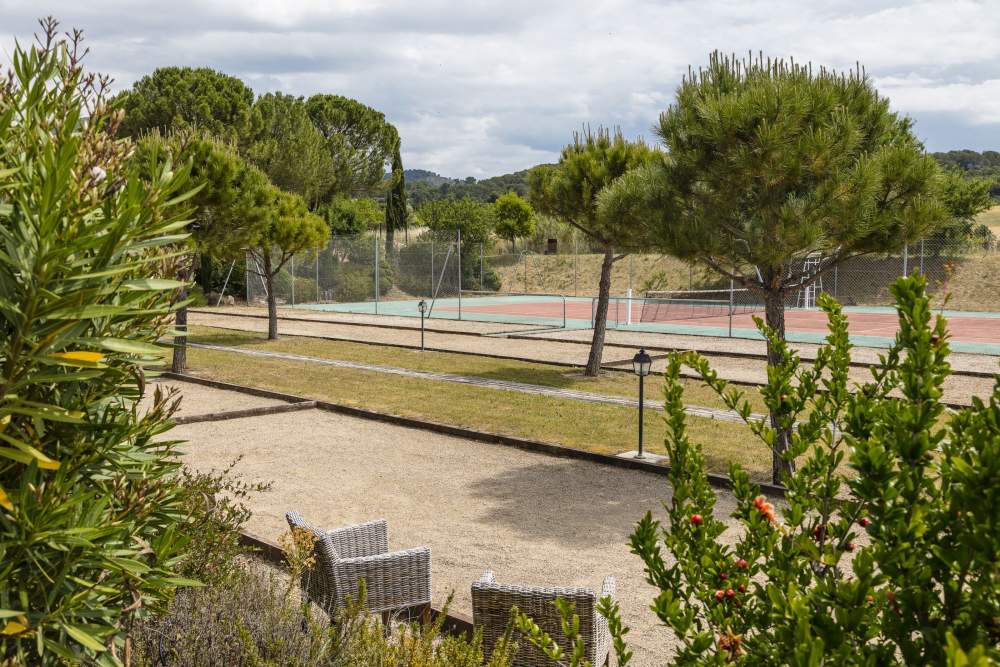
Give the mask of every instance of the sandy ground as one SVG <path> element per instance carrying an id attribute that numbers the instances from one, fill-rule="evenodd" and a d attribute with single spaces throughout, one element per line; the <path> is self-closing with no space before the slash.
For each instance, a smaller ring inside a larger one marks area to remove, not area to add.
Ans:
<path id="1" fill-rule="evenodd" d="M 168 380 L 160 380 L 150 385 L 140 404 L 140 410 L 144 412 L 152 405 L 154 387 L 159 387 L 166 391 L 174 387 L 181 392 L 182 398 L 180 406 L 175 416 L 191 416 L 235 411 L 282 404 L 283 401 L 255 396 L 239 392 L 221 390 L 186 382 L 176 382 Z"/>
<path id="2" fill-rule="evenodd" d="M 454 591 L 453 609 L 471 615 L 470 584 L 490 567 L 501 582 L 599 588 L 604 575 L 614 575 L 625 621 L 633 629 L 629 635 L 638 667 L 664 663 L 671 638 L 648 609 L 654 590 L 643 581 L 640 561 L 628 551 L 627 538 L 632 526 L 648 509 L 662 516 L 661 502 L 670 496 L 665 479 L 647 473 L 614 469 L 593 463 L 569 460 L 318 411 L 308 411 L 178 426 L 169 435 L 187 440 L 185 462 L 196 469 L 221 468 L 242 455 L 235 471 L 249 480 L 274 482 L 272 490 L 251 500 L 250 530 L 273 540 L 287 531 L 283 513 L 294 508 L 316 524 L 331 528 L 378 518 L 388 519 L 392 550 L 427 544 L 432 550 L 433 601 L 438 606 Z M 184 385 L 184 395 L 213 401 L 215 390 Z M 728 515 L 734 505 L 730 494 L 720 493 L 719 516 Z"/>
<path id="3" fill-rule="evenodd" d="M 589 350 L 589 332 L 560 332 L 560 336 L 571 336 L 580 340 L 554 340 L 544 337 L 510 339 L 502 337 L 465 335 L 448 333 L 430 332 L 425 335 L 428 348 L 530 360 L 585 365 Z M 763 344 L 756 341 L 737 341 L 733 339 L 716 339 L 694 336 L 676 336 L 608 331 L 608 339 L 629 347 L 604 347 L 604 364 L 629 367 L 636 347 L 643 345 L 667 346 L 705 351 L 762 351 Z M 419 332 L 409 329 L 394 329 L 339 323 L 334 315 L 319 313 L 321 321 L 282 320 L 279 324 L 280 333 L 342 339 L 369 343 L 419 345 Z M 766 382 L 766 365 L 763 359 L 723 357 L 712 357 L 712 364 L 722 378 L 737 381 L 759 383 Z M 988 396 L 992 391 L 993 379 L 964 376 L 952 376 L 945 383 L 945 401 L 968 405 L 972 396 Z M 266 319 L 196 312 L 190 314 L 189 324 L 260 332 L 266 332 Z M 998 358 L 973 355 L 952 355 L 952 368 L 981 371 L 998 369 Z M 854 357 L 860 361 L 876 361 L 878 351 L 856 348 Z M 853 368 L 850 375 L 854 381 L 863 382 L 871 378 L 868 369 Z M 665 363 L 662 353 L 654 356 L 653 372 L 662 372 Z M 356 321 L 380 320 L 374 316 L 340 316 Z M 801 346 L 804 357 L 814 356 L 816 346 Z M 467 324 L 444 320 L 436 321 L 434 325 L 441 323 L 450 325 Z M 244 309 L 230 308 L 228 312 L 251 312 Z M 381 322 L 408 319 L 386 317 Z M 748 346 L 739 349 L 738 343 Z"/>

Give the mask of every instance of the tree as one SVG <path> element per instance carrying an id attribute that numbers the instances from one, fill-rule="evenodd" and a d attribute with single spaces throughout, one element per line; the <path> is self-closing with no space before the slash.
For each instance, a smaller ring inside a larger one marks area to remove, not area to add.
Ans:
<path id="1" fill-rule="evenodd" d="M 318 94 L 310 97 L 305 103 L 307 112 L 314 125 L 326 140 L 327 147 L 335 166 L 335 192 L 342 195 L 355 196 L 375 194 L 383 183 L 387 165 L 391 160 L 398 137 L 393 126 L 386 121 L 384 114 L 355 100 L 337 95 Z"/>
<path id="2" fill-rule="evenodd" d="M 272 188 L 269 201 L 261 205 L 261 222 L 254 231 L 250 244 L 250 252 L 259 268 L 258 272 L 265 285 L 268 307 L 268 338 L 273 340 L 278 338 L 277 317 L 277 304 L 274 286 L 274 279 L 289 260 L 298 252 L 322 247 L 329 239 L 329 229 L 323 219 L 309 211 L 304 200 L 298 195 Z"/>
<path id="3" fill-rule="evenodd" d="M 657 153 L 642 142 L 627 142 L 619 131 L 613 132 L 599 128 L 595 134 L 588 130 L 574 135 L 574 141 L 563 149 L 558 164 L 538 166 L 528 176 L 530 199 L 536 210 L 560 219 L 578 229 L 603 248 L 603 258 L 592 342 L 585 373 L 589 376 L 597 376 L 600 372 L 610 296 L 612 266 L 626 254 L 616 254 L 616 249 L 630 246 L 632 237 L 631 220 L 598 214 L 598 197 L 600 192 L 625 173 L 650 161 Z"/>
<path id="4" fill-rule="evenodd" d="M 784 303 L 826 271 L 856 255 L 894 250 L 927 234 L 947 220 L 947 211 L 940 199 L 940 171 L 911 132 L 911 121 L 890 111 L 888 100 L 879 96 L 864 72 L 837 73 L 779 60 L 733 60 L 714 53 L 707 68 L 686 76 L 678 89 L 676 102 L 661 116 L 657 132 L 667 149 L 665 157 L 625 177 L 603 196 L 602 215 L 634 222 L 647 245 L 710 268 L 760 295 L 764 303 L 767 325 L 784 341 Z M 792 461 L 782 459 L 791 431 L 780 428 L 774 447 L 774 483 L 791 470 Z M 768 365 L 775 368 L 784 362 L 778 347 L 768 344 Z M 801 269 L 805 256 L 821 254 L 819 266 L 806 274 Z"/>
<path id="5" fill-rule="evenodd" d="M 336 183 L 335 164 L 327 147 L 327 139 L 315 128 L 302 98 L 276 93 L 270 93 L 258 98 L 254 108 L 260 116 L 259 126 L 251 136 L 246 153 L 247 158 L 264 172 L 275 186 L 300 195 L 312 210 L 328 197 Z"/>
<path id="6" fill-rule="evenodd" d="M 643 562 L 646 579 L 657 591 L 651 609 L 670 633 L 677 665 L 995 665 L 1000 658 L 1000 573 L 996 566 L 1000 551 L 1000 380 L 987 400 L 975 398 L 972 406 L 952 411 L 940 401 L 950 373 L 948 334 L 944 317 L 933 316 L 923 276 L 899 278 L 891 288 L 899 315 L 899 334 L 867 382 L 858 387 L 850 378 L 851 352 L 846 315 L 828 294 L 818 299 L 829 320 L 829 336 L 816 355 L 817 364 L 805 366 L 780 338 L 763 328 L 788 361 L 773 369 L 760 395 L 788 423 L 799 422 L 793 451 L 805 461 L 788 479 L 784 500 L 769 501 L 738 464 L 731 464 L 734 529 L 717 517 L 717 495 L 710 485 L 701 446 L 689 437 L 681 372 L 686 367 L 696 373 L 724 404 L 742 414 L 754 440 L 768 447 L 777 430 L 752 416 L 748 397 L 719 378 L 706 359 L 693 352 L 671 354 L 666 370 L 666 446 L 671 460 L 666 526 L 647 513 L 630 536 L 630 548 Z M 628 653 L 617 605 L 609 598 L 601 602 L 621 664 Z M 521 616 L 518 624 L 529 631 L 529 641 L 552 650 L 531 621 Z"/>
<path id="7" fill-rule="evenodd" d="M 394 249 L 394 232 L 398 229 L 405 229 L 409 221 L 409 209 L 407 203 L 403 165 L 400 152 L 400 140 L 393 127 L 393 137 L 390 138 L 393 144 L 392 154 L 393 154 L 389 188 L 388 187 L 385 210 L 386 238 L 386 250 L 389 255 Z"/>
<path id="8" fill-rule="evenodd" d="M 462 243 L 482 243 L 488 239 L 493 226 L 493 216 L 489 205 L 466 198 L 458 200 L 447 199 L 428 202 L 417 209 L 418 219 L 440 238 L 454 239 L 457 231 L 461 232 Z"/>
<path id="9" fill-rule="evenodd" d="M 165 607 L 177 587 L 194 583 L 175 576 L 185 553 L 183 497 L 177 483 L 178 450 L 165 435 L 177 402 L 159 387 L 141 408 L 147 369 L 159 367 L 166 349 L 157 342 L 168 332 L 177 288 L 174 246 L 186 233 L 187 170 L 153 154 L 146 169 L 156 177 L 143 178 L 128 157 L 131 142 L 116 140 L 118 116 L 105 98 L 107 82 L 83 71 L 80 58 L 84 51 L 77 31 L 67 41 L 57 40 L 57 23 L 49 18 L 37 47 L 13 48 L 11 76 L 0 84 L 0 341 L 0 664 L 14 665 L 118 664 L 122 650 L 128 651 L 127 628 L 136 617 Z"/>
<path id="10" fill-rule="evenodd" d="M 189 240 L 192 251 L 181 264 L 178 278 L 186 285 L 178 291 L 177 300 L 181 305 L 176 312 L 175 327 L 179 334 L 174 338 L 172 372 L 182 372 L 186 366 L 187 294 L 186 283 L 191 277 L 196 255 L 200 254 L 231 261 L 237 259 L 252 237 L 264 213 L 267 194 L 271 187 L 265 175 L 239 157 L 234 147 L 218 140 L 203 132 L 182 129 L 164 136 L 155 130 L 139 140 L 133 160 L 146 179 L 157 176 L 146 168 L 157 163 L 149 157 L 156 154 L 169 156 L 174 163 L 188 165 L 192 185 L 197 188 L 189 203 L 193 208 Z"/>
<path id="11" fill-rule="evenodd" d="M 163 133 L 182 128 L 199 129 L 231 142 L 240 142 L 248 135 L 254 123 L 253 113 L 254 93 L 241 80 L 209 68 L 163 67 L 140 79 L 128 90 L 120 94 L 116 99 L 125 114 L 119 131 L 126 136 L 137 137 L 154 129 Z"/>
<path id="12" fill-rule="evenodd" d="M 943 171 L 942 199 L 949 213 L 949 220 L 932 238 L 941 244 L 960 245 L 986 241 L 988 245 L 993 236 L 992 231 L 986 226 L 975 221 L 977 215 L 997 204 L 990 193 L 997 180 L 990 177 L 967 176 L 955 168 L 948 168 Z"/>
<path id="13" fill-rule="evenodd" d="M 377 227 L 383 221 L 383 213 L 379 205 L 375 200 L 368 198 L 360 198 L 354 199 L 344 196 L 337 196 L 328 204 L 321 206 L 316 213 L 326 221 L 332 235 L 337 236 L 356 236 Z"/>
<path id="14" fill-rule="evenodd" d="M 535 232 L 535 221 L 534 212 L 529 203 L 514 192 L 508 192 L 497 199 L 492 205 L 495 222 L 495 231 L 498 236 L 510 241 L 513 252 L 515 239 L 530 236 Z"/>

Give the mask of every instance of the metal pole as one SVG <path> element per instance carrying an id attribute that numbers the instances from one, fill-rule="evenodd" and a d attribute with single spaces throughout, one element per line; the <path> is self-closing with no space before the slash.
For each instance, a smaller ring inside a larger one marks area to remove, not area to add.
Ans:
<path id="1" fill-rule="evenodd" d="M 459 227 L 457 230 L 458 257 L 457 256 L 458 268 L 458 319 L 462 320 L 462 279 L 461 250 L 461 231 Z"/>
<path id="2" fill-rule="evenodd" d="M 290 259 L 291 286 L 291 305 L 295 306 L 295 281 L 296 279 L 294 254 Z"/>
<path id="3" fill-rule="evenodd" d="M 574 229 L 573 236 L 573 251 L 574 259 L 573 263 L 574 267 L 574 296 L 578 296 L 578 258 L 577 235 Z"/>
<path id="4" fill-rule="evenodd" d="M 235 265 L 235 259 L 233 261 L 228 272 L 218 300 L 215 307 L 221 306 L 225 293 L 226 288 Z"/>
<path id="5" fill-rule="evenodd" d="M 639 414 L 638 437 L 638 454 L 636 458 L 640 459 L 644 458 L 643 449 L 644 402 L 644 376 L 640 375 L 639 378 Z"/>
<path id="6" fill-rule="evenodd" d="M 732 335 L 734 306 L 734 281 L 731 277 L 730 281 L 729 296 L 729 308 L 728 327 L 729 325 L 728 335 L 731 339 Z"/>
<path id="7" fill-rule="evenodd" d="M 908 244 L 905 244 L 903 251 L 903 271 L 902 273 L 904 277 L 908 275 Z"/>
<path id="8" fill-rule="evenodd" d="M 424 331 L 425 321 L 425 312 L 421 310 L 421 351 L 425 351 L 425 335 Z"/>
<path id="9" fill-rule="evenodd" d="M 479 290 L 484 290 L 484 245 L 481 241 L 479 245 L 480 251 L 480 273 Z"/>
<path id="10" fill-rule="evenodd" d="M 378 234 L 375 235 L 374 242 L 374 294 L 375 304 L 374 306 L 375 314 L 378 314 L 379 296 L 379 247 L 380 243 Z"/>
<path id="11" fill-rule="evenodd" d="M 922 239 L 920 243 L 920 259 L 919 264 L 921 276 L 924 274 L 924 257 L 925 249 L 924 245 L 925 241 Z"/>
<path id="12" fill-rule="evenodd" d="M 434 256 L 434 241 L 432 237 L 430 244 L 430 289 L 432 297 L 434 296 L 435 277 Z"/>
<path id="13" fill-rule="evenodd" d="M 320 257 L 323 250 L 319 249 L 317 252 L 315 262 L 315 283 L 316 301 L 317 303 L 321 302 L 319 273 Z"/>

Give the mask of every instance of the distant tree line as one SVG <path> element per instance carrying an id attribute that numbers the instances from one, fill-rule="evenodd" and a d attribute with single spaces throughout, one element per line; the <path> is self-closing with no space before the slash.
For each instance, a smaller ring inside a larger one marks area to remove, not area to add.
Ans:
<path id="1" fill-rule="evenodd" d="M 1000 152 L 992 150 L 980 152 L 967 149 L 933 153 L 931 154 L 943 167 L 949 167 L 959 170 L 968 176 L 992 179 L 993 183 L 990 189 L 990 193 L 994 199 L 1000 200 Z"/>
<path id="2" fill-rule="evenodd" d="M 406 170 L 404 174 L 406 178 L 406 191 L 408 199 L 415 207 L 427 202 L 445 199 L 462 199 L 466 198 L 485 203 L 492 203 L 508 192 L 513 192 L 525 198 L 528 192 L 527 178 L 528 170 L 524 170 L 480 180 L 470 177 L 463 179 L 451 179 L 426 170 Z"/>

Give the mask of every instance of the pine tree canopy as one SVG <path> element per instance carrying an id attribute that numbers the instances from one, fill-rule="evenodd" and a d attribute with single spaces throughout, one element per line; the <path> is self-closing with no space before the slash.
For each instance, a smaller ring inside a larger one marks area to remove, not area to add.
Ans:
<path id="1" fill-rule="evenodd" d="M 639 222 L 645 242 L 682 258 L 700 261 L 725 273 L 734 272 L 745 282 L 757 282 L 755 267 L 772 274 L 771 288 L 786 287 L 792 261 L 819 250 L 833 263 L 855 254 L 896 249 L 940 226 L 949 217 L 940 197 L 942 182 L 937 165 L 913 134 L 910 120 L 891 111 L 862 70 L 843 73 L 762 57 L 740 60 L 715 53 L 707 68 L 688 74 L 678 89 L 676 103 L 661 115 L 657 133 L 667 149 L 665 158 L 622 179 L 602 197 L 601 214 L 605 218 Z"/>

